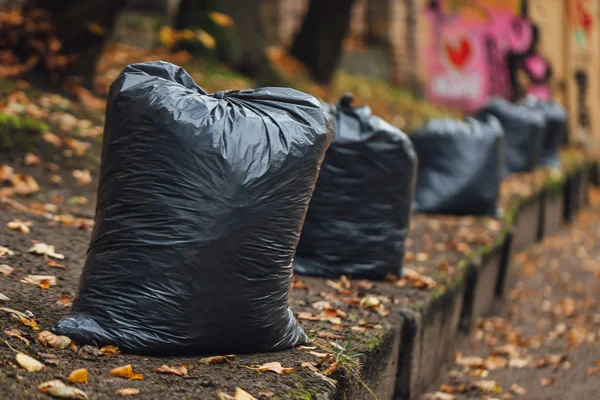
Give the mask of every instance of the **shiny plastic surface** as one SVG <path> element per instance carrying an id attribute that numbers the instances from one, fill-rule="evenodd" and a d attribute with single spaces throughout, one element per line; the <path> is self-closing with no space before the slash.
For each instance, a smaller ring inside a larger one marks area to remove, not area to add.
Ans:
<path id="1" fill-rule="evenodd" d="M 416 155 L 408 137 L 396 127 L 373 115 L 367 106 L 351 107 L 351 96 L 344 96 L 338 105 L 331 107 L 330 112 L 334 127 L 334 139 L 325 157 L 302 232 L 294 265 L 296 273 L 320 276 L 335 277 L 345 274 L 353 277 L 382 278 L 388 273 L 400 275 L 405 251 L 405 242 L 408 232 L 416 169 Z"/>
<path id="2" fill-rule="evenodd" d="M 543 113 L 532 109 L 523 105 L 514 104 L 504 99 L 497 97 L 492 99 L 484 108 L 476 114 L 481 117 L 490 114 L 498 118 L 503 128 L 505 136 L 505 173 L 507 174 L 532 171 L 539 163 L 545 132 L 545 118 Z"/>
<path id="3" fill-rule="evenodd" d="M 540 164 L 544 166 L 549 166 L 557 168 L 560 166 L 559 157 L 559 149 L 565 135 L 568 123 L 568 118 L 566 110 L 559 104 L 554 101 L 544 101 L 532 96 L 528 96 L 519 103 L 534 110 L 542 112 L 546 120 L 546 130 L 540 160 Z"/>
<path id="4" fill-rule="evenodd" d="M 462 121 L 449 118 L 431 120 L 410 136 L 419 159 L 419 165 L 414 206 L 414 212 L 462 215 L 496 215 L 504 166 L 504 133 L 499 121 L 491 115 L 481 120 L 469 117 Z"/>
<path id="5" fill-rule="evenodd" d="M 206 94 L 182 68 L 163 62 L 129 65 L 113 84 L 109 94 L 95 225 L 77 296 L 70 315 L 60 320 L 53 328 L 54 333 L 67 335 L 79 343 L 114 344 L 126 351 L 144 354 L 163 355 L 204 353 L 221 354 L 283 350 L 303 342 L 306 338 L 288 306 L 293 256 L 322 159 L 332 137 L 331 125 L 318 101 L 312 96 L 288 88 L 267 88 Z"/>

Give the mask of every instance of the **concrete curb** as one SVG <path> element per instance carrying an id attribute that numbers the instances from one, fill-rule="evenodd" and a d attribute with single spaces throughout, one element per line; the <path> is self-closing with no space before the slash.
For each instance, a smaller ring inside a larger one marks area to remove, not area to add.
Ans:
<path id="1" fill-rule="evenodd" d="M 495 243 L 478 256 L 465 257 L 459 264 L 456 276 L 443 292 L 432 292 L 417 304 L 397 310 L 384 334 L 377 345 L 364 352 L 362 374 L 363 381 L 372 393 L 364 385 L 344 376 L 338 379 L 338 388 L 309 397 L 323 400 L 340 399 L 373 399 L 373 393 L 380 400 L 416 400 L 437 375 L 440 366 L 451 354 L 458 334 L 462 331 L 470 331 L 475 320 L 489 312 L 495 299 L 504 295 L 508 270 L 514 256 L 554 232 L 573 219 L 579 210 L 587 204 L 587 188 L 597 176 L 592 168 L 597 168 L 596 164 L 588 162 L 569 173 L 564 180 L 551 183 L 520 203 L 515 209 L 514 218 L 505 220 L 504 231 L 497 236 Z"/>

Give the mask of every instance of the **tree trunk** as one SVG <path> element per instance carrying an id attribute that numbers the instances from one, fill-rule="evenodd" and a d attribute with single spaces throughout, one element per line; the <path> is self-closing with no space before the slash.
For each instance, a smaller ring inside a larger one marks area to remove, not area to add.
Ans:
<path id="1" fill-rule="evenodd" d="M 234 69 L 251 77 L 260 85 L 283 85 L 284 83 L 281 78 L 272 67 L 266 55 L 266 32 L 262 15 L 263 7 L 276 6 L 277 0 L 181 0 L 179 12 L 175 24 L 176 29 L 193 28 L 200 28 L 212 35 L 216 41 L 216 47 L 213 53 L 202 55 L 209 58 L 212 56 L 228 64 Z M 211 10 L 224 13 L 233 19 L 234 25 L 230 27 L 219 26 L 208 17 Z"/>
<path id="2" fill-rule="evenodd" d="M 327 85 L 331 80 L 341 54 L 343 40 L 348 32 L 350 23 L 351 11 L 355 0 L 311 0 L 308 11 L 304 19 L 300 30 L 295 39 L 291 49 L 291 54 L 306 66 L 315 81 Z"/>
<path id="3" fill-rule="evenodd" d="M 105 0 L 101 1 L 85 0 L 27 0 L 23 8 L 25 15 L 35 15 L 36 9 L 45 11 L 48 15 L 48 21 L 50 25 L 50 34 L 60 42 L 60 49 L 55 48 L 54 59 L 41 61 L 35 70 L 34 74 L 41 78 L 50 78 L 57 82 L 69 78 L 76 78 L 81 79 L 79 83 L 87 87 L 91 86 L 97 60 L 100 56 L 105 42 L 114 29 L 116 17 L 126 4 L 125 0 Z"/>

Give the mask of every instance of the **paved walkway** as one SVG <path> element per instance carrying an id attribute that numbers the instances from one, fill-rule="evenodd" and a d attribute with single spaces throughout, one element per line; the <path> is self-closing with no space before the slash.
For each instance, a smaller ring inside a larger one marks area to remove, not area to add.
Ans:
<path id="1" fill-rule="evenodd" d="M 424 398 L 445 399 L 572 399 L 585 400 L 600 399 L 600 191 L 593 189 L 591 193 L 591 208 L 583 211 L 573 225 L 555 236 L 548 238 L 529 251 L 519 254 L 513 264 L 509 277 L 510 289 L 506 299 L 498 304 L 490 317 L 479 321 L 470 336 L 462 340 L 453 359 L 444 365 L 437 382 L 433 383 Z"/>

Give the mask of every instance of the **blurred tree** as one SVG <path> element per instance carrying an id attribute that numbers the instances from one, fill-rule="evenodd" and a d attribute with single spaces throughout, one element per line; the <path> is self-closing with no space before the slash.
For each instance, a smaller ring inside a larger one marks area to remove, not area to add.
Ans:
<path id="1" fill-rule="evenodd" d="M 175 24 L 175 29 L 201 29 L 211 35 L 215 40 L 216 44 L 214 49 L 203 49 L 206 57 L 216 56 L 217 60 L 225 62 L 234 69 L 251 77 L 260 85 L 280 85 L 285 84 L 271 65 L 266 54 L 266 33 L 261 14 L 263 7 L 273 6 L 277 0 L 181 0 Z M 225 23 L 219 18 L 214 16 L 214 12 L 221 13 L 227 16 L 232 20 L 232 24 Z"/>
<path id="2" fill-rule="evenodd" d="M 29 45 L 21 47 L 15 50 L 23 61 L 32 55 L 26 52 L 37 51 L 40 61 L 28 74 L 31 79 L 46 80 L 50 77 L 54 83 L 63 82 L 66 78 L 77 77 L 81 80 L 80 84 L 87 87 L 91 86 L 96 63 L 102 51 L 103 44 L 114 28 L 116 17 L 126 4 L 125 0 L 26 0 L 23 6 L 23 15 L 25 19 L 39 20 L 39 25 L 43 25 L 40 31 L 45 31 L 42 37 L 29 37 L 25 34 L 24 40 L 29 41 Z"/>
<path id="3" fill-rule="evenodd" d="M 298 33 L 291 48 L 291 54 L 306 66 L 314 79 L 319 83 L 326 84 L 330 82 L 341 55 L 343 41 L 349 29 L 352 6 L 356 0 L 310 0 L 309 8 Z"/>

